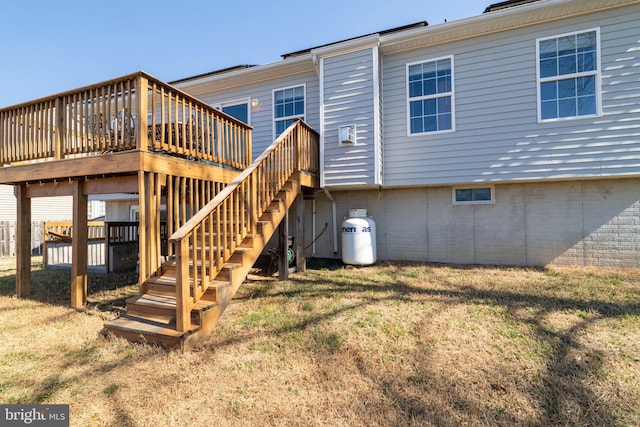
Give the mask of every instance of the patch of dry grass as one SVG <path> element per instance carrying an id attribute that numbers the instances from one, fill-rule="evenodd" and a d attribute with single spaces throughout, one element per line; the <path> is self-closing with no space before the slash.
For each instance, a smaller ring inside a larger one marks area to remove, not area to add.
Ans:
<path id="1" fill-rule="evenodd" d="M 363 268 L 327 268 L 294 275 L 290 281 L 255 280 L 245 284 L 208 341 L 191 353 L 168 352 L 115 339 L 103 340 L 98 335 L 104 320 L 115 316 L 122 307 L 124 297 L 136 292 L 135 276 L 90 276 L 90 304 L 85 312 L 67 309 L 69 272 L 45 271 L 34 265 L 33 299 L 16 299 L 12 295 L 15 278 L 12 265 L 3 259 L 0 264 L 0 403 L 70 403 L 72 425 L 239 425 L 361 426 L 380 425 L 639 425 L 640 417 L 640 271 L 463 267 L 416 264 L 384 264 Z"/>

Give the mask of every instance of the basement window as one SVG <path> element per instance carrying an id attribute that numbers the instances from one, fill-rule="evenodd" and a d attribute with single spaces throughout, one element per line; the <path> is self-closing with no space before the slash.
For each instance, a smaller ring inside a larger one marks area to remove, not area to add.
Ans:
<path id="1" fill-rule="evenodd" d="M 495 204 L 495 190 L 493 186 L 484 186 L 482 187 L 453 187 L 452 192 L 452 202 L 454 205 L 469 204 Z"/>

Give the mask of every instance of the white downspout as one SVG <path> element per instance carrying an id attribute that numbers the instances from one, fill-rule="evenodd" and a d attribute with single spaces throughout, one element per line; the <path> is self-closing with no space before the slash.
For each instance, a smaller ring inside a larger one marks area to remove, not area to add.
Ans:
<path id="1" fill-rule="evenodd" d="M 332 211 L 333 233 L 333 252 L 336 256 L 338 252 L 337 231 L 337 212 L 335 199 L 332 196 L 327 188 L 325 187 L 324 192 L 331 202 L 332 206 Z"/>
<path id="2" fill-rule="evenodd" d="M 313 238 L 312 245 L 312 252 L 311 257 L 315 256 L 316 250 L 316 237 L 315 239 L 316 233 L 316 204 L 315 197 L 312 201 L 312 240 Z"/>

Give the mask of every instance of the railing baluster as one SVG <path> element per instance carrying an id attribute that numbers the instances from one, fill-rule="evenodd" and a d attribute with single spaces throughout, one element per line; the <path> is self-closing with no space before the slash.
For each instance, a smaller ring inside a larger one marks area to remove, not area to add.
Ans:
<path id="1" fill-rule="evenodd" d="M 307 132 L 300 133 L 300 129 L 305 125 L 301 122 L 296 122 L 282 135 L 248 168 L 231 184 L 227 186 L 170 236 L 170 242 L 176 245 L 176 262 L 179 266 L 177 278 L 178 282 L 177 287 L 185 292 L 188 287 L 189 273 L 189 259 L 184 257 L 190 256 L 194 266 L 193 283 L 201 282 L 200 290 L 194 289 L 193 295 L 206 290 L 209 281 L 215 278 L 225 262 L 229 260 L 234 251 L 249 233 L 254 233 L 257 221 L 290 176 L 298 167 L 297 159 L 309 155 L 318 148 L 318 137 L 316 133 L 308 135 L 309 140 L 313 139 L 313 146 L 305 147 L 305 153 L 298 153 L 302 145 L 298 139 Z M 195 301 L 190 300 L 179 304 L 179 316 L 187 316 L 188 312 L 184 312 L 184 306 Z M 199 198 L 190 200 L 192 206 L 198 206 L 205 197 L 206 192 Z M 190 243 L 193 249 L 191 255 L 186 248 Z M 224 130 L 216 129 L 228 136 L 229 129 Z M 229 147 L 225 141 L 223 151 Z M 309 171 L 317 174 L 317 168 Z M 190 185 L 190 193 L 195 192 Z M 184 294 L 177 299 L 185 299 Z M 208 245 L 209 251 L 204 250 Z"/>

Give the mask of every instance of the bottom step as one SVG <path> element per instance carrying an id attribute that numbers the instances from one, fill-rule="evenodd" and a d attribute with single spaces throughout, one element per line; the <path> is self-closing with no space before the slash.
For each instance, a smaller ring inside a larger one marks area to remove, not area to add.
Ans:
<path id="1" fill-rule="evenodd" d="M 166 324 L 137 317 L 125 315 L 105 323 L 105 327 L 100 334 L 107 336 L 111 335 L 124 338 L 134 342 L 153 344 L 166 348 L 181 348 L 184 340 L 200 327 L 196 324 L 192 324 L 189 332 L 180 332 Z"/>

